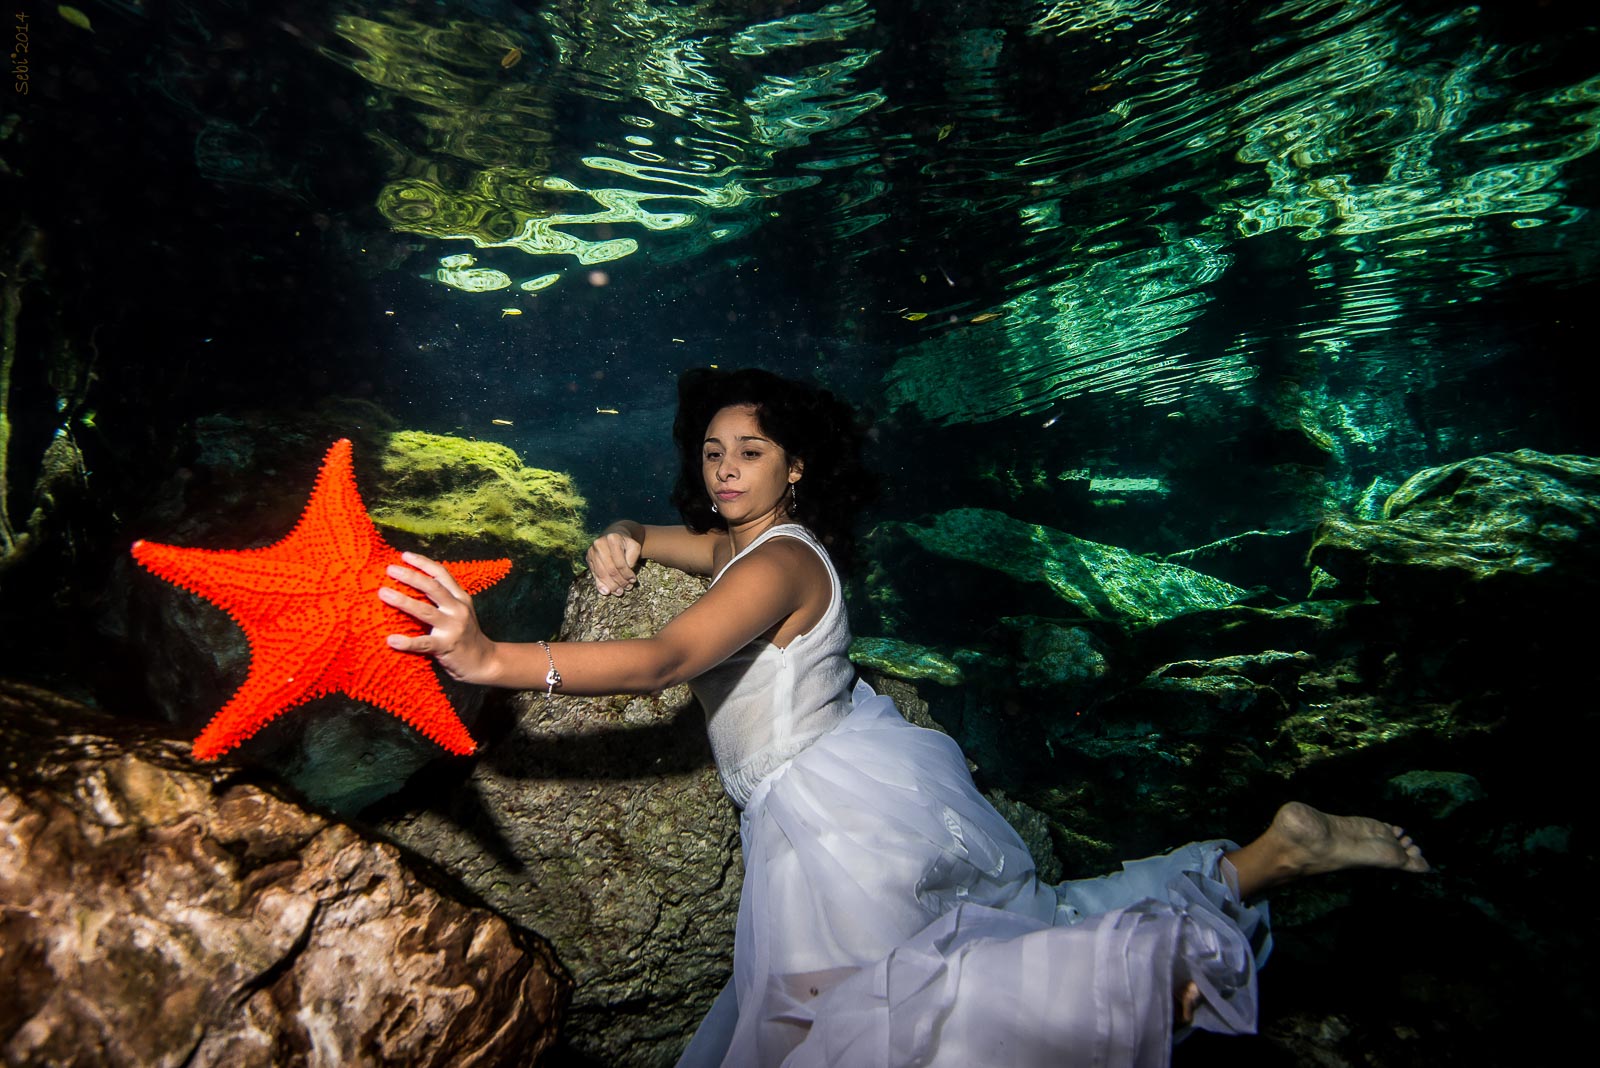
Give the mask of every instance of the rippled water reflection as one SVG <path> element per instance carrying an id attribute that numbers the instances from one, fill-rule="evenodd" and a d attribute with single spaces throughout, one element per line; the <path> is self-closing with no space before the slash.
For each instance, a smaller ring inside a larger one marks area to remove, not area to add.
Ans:
<path id="1" fill-rule="evenodd" d="M 339 18 L 336 56 L 370 84 L 391 176 L 376 205 L 396 228 L 434 240 L 439 261 L 470 251 L 475 267 L 438 278 L 457 289 L 551 291 L 580 284 L 593 268 L 638 256 L 650 264 L 792 257 L 838 277 L 834 306 L 813 313 L 830 331 L 889 339 L 887 401 L 937 422 L 982 422 L 1016 414 L 1047 415 L 1080 395 L 1162 407 L 1239 390 L 1258 375 L 1268 343 L 1324 368 L 1349 359 L 1402 363 L 1460 346 L 1461 308 L 1517 285 L 1578 282 L 1594 278 L 1593 154 L 1600 117 L 1600 75 L 1580 33 L 1488 15 L 1478 6 L 1330 0 L 1202 5 L 1176 2 L 714 3 L 570 0 L 536 10 L 420 23 L 413 8 L 366 5 Z"/>

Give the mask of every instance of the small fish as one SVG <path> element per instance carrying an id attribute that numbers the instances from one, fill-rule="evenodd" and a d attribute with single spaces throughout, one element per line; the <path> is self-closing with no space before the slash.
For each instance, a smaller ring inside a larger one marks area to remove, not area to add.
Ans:
<path id="1" fill-rule="evenodd" d="M 947 123 L 939 128 L 937 135 L 937 141 L 944 141 L 953 131 L 955 123 Z"/>
<path id="2" fill-rule="evenodd" d="M 984 312 L 970 318 L 970 323 L 979 324 L 989 322 L 1001 318 L 1004 313 L 996 312 Z"/>
<path id="3" fill-rule="evenodd" d="M 500 65 L 502 69 L 509 69 L 518 63 L 521 59 L 523 55 L 523 50 L 519 47 L 514 46 L 509 48 L 500 61 Z"/>
<path id="4" fill-rule="evenodd" d="M 903 315 L 903 318 L 910 321 L 919 321 L 926 318 L 929 313 L 923 312 L 913 312 Z"/>
<path id="5" fill-rule="evenodd" d="M 1052 417 L 1041 425 L 1044 428 L 1048 428 L 1054 425 L 1059 420 L 1060 416 L 1057 415 Z"/>
<path id="6" fill-rule="evenodd" d="M 597 414 L 620 415 L 620 410 L 613 408 L 603 408 L 597 407 L 594 412 Z"/>
<path id="7" fill-rule="evenodd" d="M 940 264 L 938 269 L 949 286 L 954 287 L 956 284 L 947 271 Z"/>
<path id="8" fill-rule="evenodd" d="M 491 424 L 497 426 L 511 427 L 514 426 L 513 421 L 500 418 L 491 418 Z"/>
<path id="9" fill-rule="evenodd" d="M 1090 92 L 1102 92 L 1111 87 L 1116 83 L 1112 82 L 1106 82 L 1092 86 L 1087 90 Z"/>
<path id="10" fill-rule="evenodd" d="M 384 312 L 385 316 L 391 317 L 395 315 L 395 312 L 392 310 L 385 310 Z"/>
<path id="11" fill-rule="evenodd" d="M 63 4 L 57 6 L 58 14 L 66 21 L 72 25 L 90 32 L 94 32 L 89 19 L 80 9 Z"/>
<path id="12" fill-rule="evenodd" d="M 674 337 L 669 340 L 676 343 L 684 343 L 684 339 Z"/>
<path id="13" fill-rule="evenodd" d="M 509 316 L 519 316 L 524 313 L 518 308 L 503 308 L 501 314 L 502 318 Z"/>

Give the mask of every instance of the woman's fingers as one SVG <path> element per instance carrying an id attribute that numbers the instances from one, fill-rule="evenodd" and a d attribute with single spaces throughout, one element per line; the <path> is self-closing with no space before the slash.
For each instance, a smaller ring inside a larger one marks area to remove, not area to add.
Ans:
<path id="1" fill-rule="evenodd" d="M 377 591 L 380 600 L 412 617 L 431 630 L 427 635 L 391 634 L 387 639 L 389 646 L 400 651 L 425 654 L 443 654 L 467 630 L 471 616 L 471 600 L 441 564 L 419 554 L 403 553 L 402 559 L 420 570 L 400 565 L 388 565 L 386 575 L 422 593 L 426 599 L 411 596 L 391 587 L 383 586 Z"/>
<path id="2" fill-rule="evenodd" d="M 423 654 L 434 652 L 433 643 L 428 635 L 412 636 L 400 634 L 392 634 L 387 636 L 386 641 L 389 647 L 401 652 Z"/>
<path id="3" fill-rule="evenodd" d="M 637 548 L 630 554 L 629 547 L 638 545 L 633 540 L 617 534 L 609 534 L 595 540 L 587 555 L 592 575 L 601 594 L 622 593 L 635 581 L 635 575 L 630 564 L 637 559 Z"/>
<path id="4" fill-rule="evenodd" d="M 405 552 L 400 555 L 403 561 L 431 578 L 455 598 L 465 601 L 470 598 L 443 565 L 421 554 L 410 552 Z M 390 574 L 428 592 L 425 587 L 396 573 L 392 564 Z"/>
<path id="5" fill-rule="evenodd" d="M 386 587 L 380 587 L 378 593 L 379 599 L 385 603 L 400 610 L 426 624 L 432 625 L 442 617 L 437 605 L 430 601 L 424 601 L 409 597 L 399 591 Z"/>

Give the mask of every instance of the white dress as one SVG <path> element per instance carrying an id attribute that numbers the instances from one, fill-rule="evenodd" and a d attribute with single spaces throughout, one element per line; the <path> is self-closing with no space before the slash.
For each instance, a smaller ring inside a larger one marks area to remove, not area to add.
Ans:
<path id="1" fill-rule="evenodd" d="M 819 625 L 781 649 L 761 639 L 691 684 L 705 708 L 719 774 L 741 812 L 745 875 L 736 932 L 733 975 L 678 1064 L 727 1068 L 901 1066 L 1111 1066 L 1168 1064 L 1173 1038 L 1174 990 L 1189 979 L 1202 991 L 1194 1026 L 1222 1032 L 1253 1032 L 1257 1002 L 1255 974 L 1269 947 L 1265 906 L 1244 907 L 1224 855 L 1234 843 L 1210 841 L 1130 864 L 1114 876 L 1049 885 L 1037 881 L 1033 860 L 1016 832 L 976 790 L 959 748 L 948 736 L 912 725 L 863 682 L 850 688 L 849 635 L 838 577 L 821 546 L 805 528 L 787 523 L 765 532 L 727 565 L 773 536 L 796 537 L 816 550 L 830 573 L 833 600 Z"/>

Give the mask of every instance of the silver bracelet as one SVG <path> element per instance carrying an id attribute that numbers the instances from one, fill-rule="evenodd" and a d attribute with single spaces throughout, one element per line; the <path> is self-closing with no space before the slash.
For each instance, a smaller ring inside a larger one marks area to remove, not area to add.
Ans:
<path id="1" fill-rule="evenodd" d="M 552 699 L 554 689 L 562 684 L 562 678 L 554 663 L 553 656 L 547 642 L 540 640 L 535 643 L 545 650 L 549 665 L 549 670 L 545 678 L 547 686 L 547 700 Z"/>

